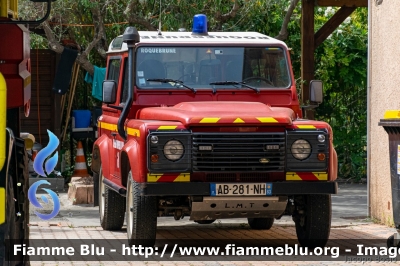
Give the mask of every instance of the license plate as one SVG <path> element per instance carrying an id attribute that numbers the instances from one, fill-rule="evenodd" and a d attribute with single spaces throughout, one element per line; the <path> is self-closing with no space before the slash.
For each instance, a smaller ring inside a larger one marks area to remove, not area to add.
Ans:
<path id="1" fill-rule="evenodd" d="M 259 196 L 261 195 L 268 196 L 272 195 L 272 183 L 255 183 L 227 184 L 211 183 L 210 186 L 211 192 L 211 196 Z"/>

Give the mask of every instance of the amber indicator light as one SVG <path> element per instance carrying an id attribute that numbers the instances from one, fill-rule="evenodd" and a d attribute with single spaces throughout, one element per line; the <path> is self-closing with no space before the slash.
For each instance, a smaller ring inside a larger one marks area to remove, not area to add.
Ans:
<path id="1" fill-rule="evenodd" d="M 154 163 L 158 162 L 159 158 L 160 157 L 156 154 L 152 154 L 151 157 L 151 161 Z"/>
<path id="2" fill-rule="evenodd" d="M 318 156 L 318 160 L 323 161 L 324 161 L 326 157 L 324 153 L 319 153 Z"/>

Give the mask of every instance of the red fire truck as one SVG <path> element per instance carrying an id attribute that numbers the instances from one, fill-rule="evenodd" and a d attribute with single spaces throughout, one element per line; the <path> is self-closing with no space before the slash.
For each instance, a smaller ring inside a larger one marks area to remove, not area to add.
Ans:
<path id="1" fill-rule="evenodd" d="M 200 15 L 195 18 L 192 32 L 139 32 L 131 27 L 111 42 L 108 53 L 106 79 L 103 84 L 103 112 L 99 120 L 99 137 L 94 145 L 92 163 L 102 228 L 106 230 L 119 230 L 122 226 L 126 217 L 129 244 L 152 246 L 155 242 L 158 216 L 173 216 L 177 221 L 185 216 L 200 224 L 209 224 L 217 219 L 232 218 L 246 218 L 251 229 L 270 229 L 274 221 L 285 215 L 293 216 L 300 245 L 312 247 L 325 245 L 329 237 L 331 221 L 331 194 L 337 193 L 337 156 L 332 143 L 332 129 L 327 123 L 302 118 L 302 109 L 299 103 L 288 49 L 285 43 L 257 32 L 207 32 L 206 16 Z M 322 82 L 310 81 L 311 108 L 322 101 Z"/>
<path id="2" fill-rule="evenodd" d="M 29 138 L 21 138 L 20 121 L 20 108 L 24 110 L 25 116 L 29 115 L 30 109 L 31 87 L 29 31 L 25 26 L 33 24 L 38 25 L 47 19 L 50 13 L 52 0 L 31 0 L 35 2 L 47 2 L 47 11 L 43 18 L 31 21 L 22 20 L 18 19 L 18 0 L 11 0 L 7 1 L 0 1 L 0 116 L 0 265 L 29 265 L 29 256 L 18 255 L 14 256 L 13 251 L 10 247 L 12 243 L 27 243 L 29 238 L 29 203 L 28 199 L 29 177 L 27 149 L 32 149 L 33 141 Z"/>

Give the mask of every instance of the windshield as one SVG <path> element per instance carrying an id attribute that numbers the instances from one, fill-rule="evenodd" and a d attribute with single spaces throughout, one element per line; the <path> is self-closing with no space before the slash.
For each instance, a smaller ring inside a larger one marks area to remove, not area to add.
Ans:
<path id="1" fill-rule="evenodd" d="M 279 47 L 250 47 L 246 48 L 242 47 L 139 47 L 137 52 L 136 81 L 138 88 L 144 89 L 165 88 L 169 89 L 174 88 L 183 88 L 182 83 L 187 86 L 197 89 L 221 88 L 246 88 L 242 83 L 261 89 L 289 88 L 291 82 L 287 60 L 283 49 Z M 169 79 L 183 82 L 167 82 L 155 81 L 155 79 Z M 230 83 L 226 81 L 235 81 Z"/>

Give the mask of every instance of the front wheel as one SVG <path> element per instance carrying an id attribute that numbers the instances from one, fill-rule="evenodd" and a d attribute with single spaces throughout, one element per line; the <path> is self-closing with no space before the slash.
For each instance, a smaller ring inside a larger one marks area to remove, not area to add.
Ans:
<path id="1" fill-rule="evenodd" d="M 107 187 L 103 182 L 104 176 L 100 167 L 99 176 L 99 191 L 98 195 L 99 199 L 99 205 L 100 221 L 101 225 L 104 230 L 120 230 L 123 226 L 125 211 L 125 198 L 120 195 L 116 192 Z"/>
<path id="2" fill-rule="evenodd" d="M 157 198 L 153 196 L 141 196 L 139 184 L 133 180 L 132 173 L 129 171 L 127 187 L 126 208 L 127 233 L 129 245 L 141 245 L 147 247 L 153 247 L 155 243 L 157 224 Z"/>
<path id="3" fill-rule="evenodd" d="M 299 242 L 302 246 L 312 248 L 325 246 L 329 238 L 331 225 L 331 195 L 309 195 L 301 198 L 295 203 L 297 206 L 296 215 L 294 216 L 297 236 Z"/>
<path id="4" fill-rule="evenodd" d="M 248 223 L 252 229 L 261 230 L 267 230 L 271 228 L 274 222 L 274 218 L 248 218 Z"/>

